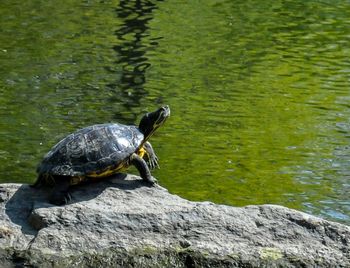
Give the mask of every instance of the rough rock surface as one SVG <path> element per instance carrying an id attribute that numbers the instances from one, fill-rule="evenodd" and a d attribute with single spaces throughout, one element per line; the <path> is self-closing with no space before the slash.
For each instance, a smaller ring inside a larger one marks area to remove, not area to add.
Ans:
<path id="1" fill-rule="evenodd" d="M 233 207 L 205 202 L 192 202 L 168 193 L 162 186 L 149 187 L 142 182 L 139 177 L 130 175 L 126 176 L 119 175 L 106 181 L 79 186 L 74 190 L 71 204 L 60 207 L 50 205 L 47 201 L 48 189 L 36 190 L 22 184 L 0 184 L 0 267 L 195 267 L 350 267 L 350 227 L 331 222 L 280 206 L 271 205 L 238 207 Z"/>

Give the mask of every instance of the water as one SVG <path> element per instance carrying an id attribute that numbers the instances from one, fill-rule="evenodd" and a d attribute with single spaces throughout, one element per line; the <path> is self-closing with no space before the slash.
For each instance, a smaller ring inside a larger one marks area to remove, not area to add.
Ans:
<path id="1" fill-rule="evenodd" d="M 160 159 L 161 169 L 154 172 L 160 183 L 172 192 L 192 200 L 206 200 L 238 206 L 269 203 L 283 205 L 346 224 L 350 223 L 349 179 L 350 175 L 350 48 L 350 3 L 346 1 L 152 1 L 84 1 L 77 3 L 65 0 L 58 6 L 48 1 L 3 1 L 0 10 L 0 182 L 33 182 L 36 176 L 35 169 L 42 156 L 61 138 L 78 128 L 97 123 L 116 121 L 136 125 L 144 112 L 150 111 L 163 104 L 169 104 L 173 115 L 151 140 Z"/>

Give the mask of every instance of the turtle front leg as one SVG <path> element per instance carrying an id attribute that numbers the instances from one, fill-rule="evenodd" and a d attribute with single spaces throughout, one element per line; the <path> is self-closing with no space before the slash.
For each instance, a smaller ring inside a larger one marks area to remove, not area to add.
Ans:
<path id="1" fill-rule="evenodd" d="M 71 196 L 69 192 L 70 182 L 70 177 L 64 176 L 54 176 L 55 185 L 49 198 L 49 202 L 52 204 L 60 206 L 66 204 L 71 200 Z"/>
<path id="2" fill-rule="evenodd" d="M 146 142 L 143 146 L 146 152 L 146 159 L 150 168 L 153 169 L 157 167 L 160 168 L 159 166 L 158 159 L 157 155 L 156 155 L 150 142 Z"/>
<path id="3" fill-rule="evenodd" d="M 152 184 L 153 185 L 157 183 L 157 180 L 153 177 L 152 176 L 149 168 L 145 160 L 135 153 L 131 154 L 130 163 L 136 167 L 139 172 L 142 179 Z"/>

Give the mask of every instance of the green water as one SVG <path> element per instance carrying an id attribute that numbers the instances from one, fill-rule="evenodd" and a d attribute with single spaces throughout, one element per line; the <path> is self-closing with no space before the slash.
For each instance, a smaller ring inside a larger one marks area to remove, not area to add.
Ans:
<path id="1" fill-rule="evenodd" d="M 154 172 L 160 183 L 172 192 L 192 200 L 206 200 L 238 206 L 271 203 L 296 208 L 329 219 L 350 224 L 350 214 L 350 3 L 346 1 L 259 1 L 209 0 L 179 1 L 61 1 L 33 1 L 4 0 L 0 6 L 0 182 L 33 182 L 36 176 L 35 169 L 44 154 L 61 138 L 78 128 L 97 123 L 118 121 L 123 123 L 136 124 L 144 112 L 152 110 L 163 104 L 169 104 L 173 115 L 151 140 L 160 159 L 161 169 Z"/>

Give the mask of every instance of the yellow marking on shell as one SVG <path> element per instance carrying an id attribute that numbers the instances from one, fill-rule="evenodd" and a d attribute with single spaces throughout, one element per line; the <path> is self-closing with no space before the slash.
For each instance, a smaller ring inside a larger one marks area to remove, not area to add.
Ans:
<path id="1" fill-rule="evenodd" d="M 105 170 L 101 172 L 93 172 L 86 175 L 87 178 L 101 178 L 109 176 L 119 172 L 125 171 L 128 169 L 129 165 L 130 164 L 126 161 L 123 162 L 117 166 L 113 166 L 109 167 Z M 137 152 L 138 156 L 139 155 L 142 159 L 146 153 L 147 155 L 147 152 L 144 147 L 141 147 Z M 73 184 L 77 184 L 83 180 L 85 179 L 77 177 L 78 181 L 79 182 Z"/>
<path id="2" fill-rule="evenodd" d="M 122 162 L 121 164 L 117 166 L 113 166 L 109 167 L 105 170 L 101 172 L 93 172 L 86 175 L 86 177 L 91 178 L 100 178 L 109 176 L 121 171 L 125 171 L 127 168 L 127 166 L 125 162 Z"/>

